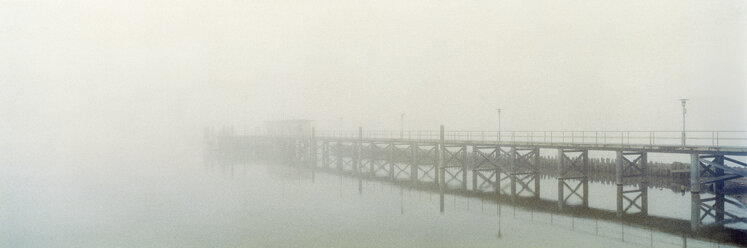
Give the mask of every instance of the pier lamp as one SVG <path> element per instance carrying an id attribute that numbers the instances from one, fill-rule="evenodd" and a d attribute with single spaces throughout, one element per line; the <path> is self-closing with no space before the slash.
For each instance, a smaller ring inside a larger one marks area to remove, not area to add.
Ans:
<path id="1" fill-rule="evenodd" d="M 500 108 L 496 108 L 498 115 L 498 140 L 500 143 L 501 139 L 501 113 L 502 109 Z"/>
<path id="2" fill-rule="evenodd" d="M 402 113 L 401 112 L 400 134 L 400 139 L 403 139 L 404 131 L 404 115 L 406 114 Z"/>
<path id="3" fill-rule="evenodd" d="M 686 110 L 686 102 L 690 99 L 686 99 L 682 98 L 684 99 L 679 99 L 680 103 L 681 101 L 682 109 L 682 136 L 681 134 L 682 142 L 682 146 L 685 146 L 686 144 L 685 122 Z"/>

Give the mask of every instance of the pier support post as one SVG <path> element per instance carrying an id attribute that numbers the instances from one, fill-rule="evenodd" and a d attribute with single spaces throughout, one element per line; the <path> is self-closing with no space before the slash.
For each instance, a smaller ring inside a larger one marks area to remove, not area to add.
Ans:
<path id="1" fill-rule="evenodd" d="M 691 202 L 691 231 L 697 231 L 700 227 L 700 210 L 701 206 L 700 201 L 700 170 L 699 153 L 691 153 L 690 176 L 690 180 Z"/>
<path id="2" fill-rule="evenodd" d="M 725 180 L 719 180 L 714 182 L 713 186 L 714 200 L 713 208 L 715 213 L 714 218 L 715 223 L 723 223 L 725 219 L 725 191 L 724 193 Z M 714 171 L 714 177 L 719 178 L 725 176 L 725 172 L 723 168 L 716 167 Z M 715 155 L 713 161 L 715 164 L 724 165 L 724 155 Z"/>
<path id="3" fill-rule="evenodd" d="M 502 188 L 501 182 L 502 178 L 501 177 L 501 171 L 500 167 L 496 167 L 494 171 L 495 175 L 494 189 L 496 196 L 496 197 L 500 197 L 501 193 L 501 186 Z"/>
<path id="4" fill-rule="evenodd" d="M 462 188 L 465 192 L 466 191 L 468 190 L 467 186 L 467 182 L 468 164 L 471 164 L 468 160 L 467 150 L 467 146 L 463 144 L 462 149 Z"/>
<path id="5" fill-rule="evenodd" d="M 441 165 L 440 167 L 441 162 L 438 161 L 441 159 L 442 152 L 440 143 L 435 143 L 433 149 L 434 153 L 433 157 L 434 156 L 431 160 L 433 164 L 434 177 L 434 181 L 433 181 L 436 186 L 440 185 L 440 179 L 442 174 Z"/>
<path id="6" fill-rule="evenodd" d="M 366 153 L 366 157 L 369 163 L 369 171 L 368 175 L 373 178 L 377 177 L 376 176 L 376 163 L 378 152 L 378 145 L 374 142 L 370 142 L 368 146 L 368 152 Z"/>
<path id="7" fill-rule="evenodd" d="M 356 157 L 354 165 L 354 171 L 357 172 L 358 182 L 358 186 L 359 194 L 362 194 L 362 163 L 361 165 L 362 157 L 362 145 L 363 141 L 362 132 L 362 127 L 358 127 L 358 142 L 356 142 Z"/>
<path id="8" fill-rule="evenodd" d="M 329 141 L 325 139 L 322 144 L 322 162 L 324 166 L 324 168 L 328 169 L 330 168 L 329 161 Z"/>
<path id="9" fill-rule="evenodd" d="M 540 148 L 536 147 L 535 147 L 533 152 L 535 153 L 534 158 L 533 156 L 534 170 L 534 184 L 535 188 L 534 195 L 535 200 L 539 201 L 540 199 L 540 191 L 541 193 L 540 186 Z"/>
<path id="10" fill-rule="evenodd" d="M 315 128 L 312 127 L 311 132 L 311 138 L 309 144 L 309 153 L 310 167 L 315 168 L 318 162 L 318 149 L 317 142 L 315 134 Z"/>
<path id="11" fill-rule="evenodd" d="M 582 205 L 585 209 L 589 207 L 589 192 L 588 175 L 581 178 L 582 190 L 583 192 Z M 588 174 L 588 157 L 587 155 L 584 159 L 584 167 L 587 167 L 584 169 Z"/>
<path id="12" fill-rule="evenodd" d="M 510 147 L 510 152 L 508 158 L 508 164 L 510 179 L 511 186 L 510 187 L 511 200 L 514 202 L 517 196 L 516 193 L 517 176 L 516 159 L 517 152 L 515 146 Z"/>
<path id="13" fill-rule="evenodd" d="M 621 218 L 623 214 L 623 162 L 623 158 L 622 151 L 616 151 L 615 177 L 616 186 L 617 192 L 616 199 L 617 207 L 616 214 L 618 218 Z"/>
<path id="14" fill-rule="evenodd" d="M 641 181 L 639 183 L 639 187 L 641 198 L 641 214 L 647 217 L 648 213 L 648 196 L 647 192 L 648 190 L 649 174 L 649 170 L 647 158 L 647 153 L 642 151 L 641 156 L 640 163 L 642 171 Z"/>
<path id="15" fill-rule="evenodd" d="M 435 175 L 437 179 L 440 195 L 439 193 L 440 199 L 440 212 L 443 213 L 444 211 L 444 194 L 446 185 L 445 184 L 445 168 L 444 162 L 443 149 L 445 149 L 444 144 L 444 125 L 440 125 L 440 140 L 437 149 L 438 162 Z"/>
<path id="16" fill-rule="evenodd" d="M 562 149 L 558 149 L 557 163 L 558 179 L 558 206 L 559 210 L 563 210 L 564 208 L 565 203 L 564 190 L 563 167 L 563 158 L 564 154 Z"/>
<path id="17" fill-rule="evenodd" d="M 440 136 L 439 143 L 436 148 L 437 154 L 436 154 L 438 161 L 435 175 L 437 179 L 437 183 L 441 192 L 445 191 L 445 176 L 444 153 L 444 149 L 446 149 L 444 145 L 445 141 L 444 140 L 444 125 L 440 125 Z"/>
<path id="18" fill-rule="evenodd" d="M 390 141 L 388 145 L 388 153 L 389 160 L 388 158 L 389 176 L 390 180 L 395 181 L 394 162 L 395 164 L 394 157 L 394 153 L 396 148 L 393 141 Z"/>
<path id="19" fill-rule="evenodd" d="M 359 177 L 362 176 L 362 127 L 358 127 L 358 138 L 356 143 L 355 141 L 355 160 L 353 164 L 353 170 Z"/>
<path id="20" fill-rule="evenodd" d="M 311 137 L 309 147 L 309 165 L 311 169 L 311 179 L 313 183 L 315 179 L 315 172 L 316 166 L 318 162 L 317 160 L 318 158 L 318 153 L 316 140 L 315 133 L 315 128 L 311 127 Z"/>
<path id="21" fill-rule="evenodd" d="M 336 144 L 336 164 L 337 170 L 341 172 L 344 170 L 343 166 L 344 158 L 343 145 L 341 141 L 337 139 Z"/>
<path id="22" fill-rule="evenodd" d="M 495 167 L 495 177 L 494 190 L 498 198 L 499 196 L 500 198 L 502 185 L 501 184 L 502 179 L 501 176 L 502 170 L 500 165 L 501 151 L 500 145 L 496 144 L 495 151 L 494 153 L 496 166 Z"/>
<path id="23" fill-rule="evenodd" d="M 418 167 L 418 158 L 417 153 L 418 155 L 417 149 L 419 149 L 416 142 L 411 142 L 410 145 L 411 153 L 410 172 L 411 182 L 414 184 L 418 183 L 418 172 L 419 168 Z"/>
<path id="24" fill-rule="evenodd" d="M 478 187 L 477 182 L 478 172 L 474 170 L 477 166 L 472 166 L 474 167 L 472 173 L 472 191 L 475 192 L 479 192 L 480 190 Z M 473 148 L 473 158 L 476 157 L 477 149 L 475 148 Z M 474 161 L 473 162 L 474 164 Z"/>

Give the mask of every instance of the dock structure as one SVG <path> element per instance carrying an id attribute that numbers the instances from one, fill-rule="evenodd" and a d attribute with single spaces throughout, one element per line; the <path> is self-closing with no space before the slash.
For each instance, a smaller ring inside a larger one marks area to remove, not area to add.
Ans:
<path id="1" fill-rule="evenodd" d="M 662 134 L 655 132 L 644 132 L 648 137 L 633 136 L 632 138 L 649 142 L 632 142 L 630 133 L 614 131 L 615 135 L 585 132 L 560 135 L 556 132 L 527 132 L 517 135 L 514 131 L 504 136 L 500 133 L 486 139 L 485 132 L 446 132 L 442 125 L 439 131 L 420 131 L 416 133 L 399 131 L 373 131 L 367 134 L 361 127 L 355 132 L 318 132 L 312 128 L 308 135 L 237 135 L 230 131 L 222 131 L 217 135 L 205 135 L 223 149 L 242 150 L 254 158 L 299 164 L 314 169 L 322 169 L 348 173 L 361 179 L 368 178 L 421 185 L 429 185 L 440 192 L 442 199 L 444 192 L 494 195 L 500 197 L 507 197 L 512 201 L 540 201 L 540 153 L 549 151 L 557 154 L 557 211 L 563 211 L 567 208 L 589 209 L 589 152 L 607 151 L 615 154 L 616 214 L 619 219 L 625 216 L 647 217 L 649 213 L 647 184 L 653 180 L 648 174 L 648 153 L 665 153 L 690 155 L 691 232 L 708 227 L 721 227 L 726 224 L 747 221 L 743 213 L 730 212 L 727 204 L 742 205 L 725 198 L 724 186 L 726 181 L 747 176 L 747 163 L 747 132 L 708 132 L 715 140 L 700 139 L 710 144 L 696 145 L 694 141 L 688 145 L 662 144 Z M 704 189 L 710 189 L 708 198 L 701 198 Z M 736 145 L 722 145 L 724 139 Z M 697 134 L 687 136 L 697 140 Z"/>

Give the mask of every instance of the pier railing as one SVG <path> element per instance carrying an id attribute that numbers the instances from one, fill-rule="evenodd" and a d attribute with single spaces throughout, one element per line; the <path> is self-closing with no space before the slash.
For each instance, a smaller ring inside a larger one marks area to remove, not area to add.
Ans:
<path id="1" fill-rule="evenodd" d="M 476 141 L 489 143 L 498 142 L 542 143 L 559 144 L 595 144 L 599 145 L 608 144 L 666 146 L 674 146 L 683 145 L 683 131 L 499 131 L 445 131 L 445 140 L 454 141 Z M 684 134 L 685 146 L 738 147 L 747 147 L 747 131 L 686 131 Z M 422 141 L 439 139 L 439 130 L 367 130 L 363 129 L 363 138 L 367 138 Z M 348 130 L 338 131 L 328 130 L 326 131 L 317 131 L 317 136 L 335 138 L 358 138 L 358 130 Z"/>

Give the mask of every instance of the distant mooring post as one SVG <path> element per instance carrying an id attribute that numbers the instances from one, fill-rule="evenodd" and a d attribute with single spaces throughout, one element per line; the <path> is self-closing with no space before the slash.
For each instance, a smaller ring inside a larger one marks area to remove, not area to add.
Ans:
<path id="1" fill-rule="evenodd" d="M 685 125 L 686 107 L 686 102 L 690 99 L 678 99 L 681 101 L 682 109 L 682 136 L 681 134 L 682 142 L 681 140 L 682 146 L 684 146 L 686 145 L 686 138 Z"/>

